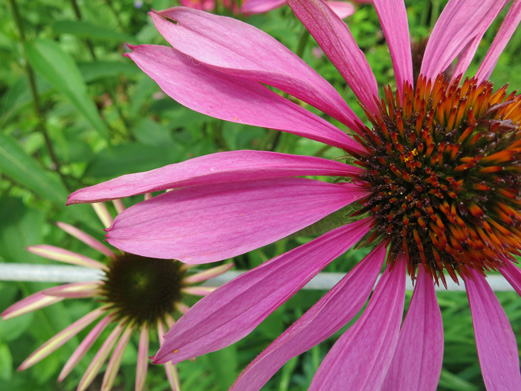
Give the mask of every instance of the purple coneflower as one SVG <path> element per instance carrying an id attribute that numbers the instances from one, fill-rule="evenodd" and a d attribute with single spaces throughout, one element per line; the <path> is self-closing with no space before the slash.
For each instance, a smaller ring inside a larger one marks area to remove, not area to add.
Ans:
<path id="1" fill-rule="evenodd" d="M 396 88 L 387 87 L 380 96 L 373 72 L 346 25 L 322 0 L 287 0 L 297 17 L 303 22 L 356 95 L 368 118 L 367 126 L 350 109 L 334 88 L 279 42 L 257 29 L 239 21 L 179 7 L 152 14 L 157 29 L 173 47 L 144 45 L 132 47 L 130 57 L 172 98 L 192 109 L 217 118 L 289 132 L 342 149 L 351 157 L 340 161 L 259 151 L 239 151 L 213 154 L 151 171 L 125 176 L 73 193 L 68 203 L 93 202 L 166 189 L 177 189 L 136 205 L 119 215 L 107 233 L 109 242 L 126 251 L 159 258 L 175 258 L 191 264 L 219 261 L 258 248 L 295 232 L 350 204 L 358 210 L 343 225 L 234 279 L 199 302 L 169 331 L 153 362 L 177 362 L 220 349 L 244 337 L 334 259 L 361 240 L 373 249 L 348 275 L 270 345 L 241 373 L 232 390 L 258 390 L 288 360 L 335 334 L 361 310 L 370 295 L 382 265 L 386 267 L 361 317 L 340 337 L 321 364 L 311 384 L 310 390 L 436 390 L 441 369 L 443 352 L 443 328 L 434 288 L 448 278 L 465 284 L 472 313 L 478 353 L 487 390 L 516 391 L 521 389 L 519 358 L 515 337 L 507 318 L 484 276 L 490 270 L 499 270 L 521 295 L 521 273 L 513 262 L 521 247 L 521 96 L 494 87 L 487 80 L 521 18 L 521 1 L 514 0 L 485 58 L 472 78 L 462 78 L 485 32 L 509 1 L 487 0 L 450 0 L 440 17 L 426 47 L 419 76 L 414 81 L 406 9 L 402 0 L 377 0 L 373 1 L 388 43 L 396 79 Z M 315 107 L 349 127 L 352 137 L 323 119 L 264 87 L 270 85 Z M 402 324 L 406 274 L 415 281 L 414 297 Z M 335 183 L 297 177 L 308 175 L 336 177 Z M 453 77 L 442 74 L 458 58 Z"/>
<path id="2" fill-rule="evenodd" d="M 286 5 L 286 0 L 245 0 L 240 8 L 241 14 L 250 15 L 265 13 L 280 7 Z M 343 19 L 351 15 L 355 12 L 355 6 L 351 3 L 369 3 L 373 0 L 352 0 L 351 2 L 345 1 L 339 1 L 327 0 L 327 3 L 338 16 Z"/>
<path id="3" fill-rule="evenodd" d="M 73 283 L 46 289 L 36 293 L 16 303 L 4 311 L 1 316 L 6 320 L 50 305 L 68 298 L 95 298 L 101 305 L 54 336 L 35 351 L 20 365 L 19 370 L 25 370 L 46 357 L 95 321 L 99 320 L 84 339 L 69 359 L 58 377 L 58 381 L 62 381 L 76 366 L 104 330 L 113 326 L 113 330 L 102 345 L 84 374 L 78 386 L 77 390 L 85 390 L 95 378 L 108 357 L 110 358 L 104 375 L 101 390 L 107 391 L 112 388 L 125 350 L 133 334 L 139 335 L 139 342 L 135 390 L 144 390 L 148 362 L 149 340 L 149 332 L 157 332 L 159 341 L 163 341 L 167 327 L 172 327 L 175 322 L 173 315 L 177 312 L 184 313 L 190 308 L 182 302 L 186 295 L 204 296 L 217 288 L 196 286 L 192 285 L 212 278 L 229 270 L 233 264 L 223 265 L 194 274 L 188 275 L 187 271 L 191 266 L 174 260 L 149 258 L 119 251 L 115 252 L 86 233 L 71 225 L 60 222 L 56 224 L 63 230 L 101 253 L 108 260 L 105 264 L 83 255 L 50 245 L 37 245 L 27 248 L 32 253 L 61 262 L 98 269 L 106 275 L 99 281 Z M 170 363 L 165 363 L 165 369 L 172 391 L 181 390 L 176 367 Z M 95 205 L 95 209 L 103 224 L 108 227 L 113 221 L 106 207 L 101 203 Z M 123 210 L 123 204 L 117 200 L 116 205 L 119 210 Z"/>

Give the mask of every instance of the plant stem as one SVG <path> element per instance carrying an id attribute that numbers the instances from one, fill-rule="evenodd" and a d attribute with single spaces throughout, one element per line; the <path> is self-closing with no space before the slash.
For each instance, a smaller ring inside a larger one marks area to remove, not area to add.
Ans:
<path id="1" fill-rule="evenodd" d="M 61 170 L 61 165 L 54 151 L 54 148 L 46 127 L 46 121 L 45 114 L 41 107 L 33 69 L 30 65 L 26 56 L 24 47 L 23 51 L 24 55 L 25 68 L 28 79 L 30 89 L 34 108 L 37 119 L 37 130 L 42 133 L 46 147 L 53 163 L 55 170 L 59 175 L 66 189 L 69 191 L 71 190 L 64 175 Z M 15 0 L 9 0 L 16 26 L 19 32 L 20 38 L 22 45 L 26 42 L 23 23 Z"/>

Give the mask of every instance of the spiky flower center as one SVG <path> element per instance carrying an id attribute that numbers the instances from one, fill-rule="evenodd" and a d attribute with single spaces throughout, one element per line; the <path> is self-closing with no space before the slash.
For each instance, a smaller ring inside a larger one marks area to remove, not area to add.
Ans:
<path id="1" fill-rule="evenodd" d="M 360 159 L 360 164 L 368 169 L 362 177 L 372 192 L 364 201 L 364 211 L 369 212 L 376 222 L 372 237 L 388 241 L 390 248 L 390 263 L 401 251 L 407 255 L 409 273 L 413 276 L 420 262 L 432 276 L 445 282 L 443 275 L 445 269 L 456 282 L 458 274 L 468 275 L 471 268 L 480 271 L 497 268 L 521 249 L 521 200 L 520 196 L 521 174 L 521 95 L 506 95 L 506 86 L 493 93 L 493 83 L 466 79 L 460 86 L 460 78 L 448 82 L 441 74 L 431 85 L 421 75 L 415 88 L 405 83 L 402 96 L 393 95 L 389 87 L 380 103 L 380 116 L 369 116 L 374 129 L 366 129 L 363 141 L 370 153 Z"/>
<path id="2" fill-rule="evenodd" d="M 180 301 L 182 297 L 181 291 L 185 272 L 181 267 L 181 263 L 177 261 L 142 257 L 132 254 L 125 253 L 111 262 L 105 280 L 100 289 L 100 300 L 108 305 L 116 319 L 134 323 L 138 325 L 164 320 L 166 315 L 174 312 L 176 303 Z"/>

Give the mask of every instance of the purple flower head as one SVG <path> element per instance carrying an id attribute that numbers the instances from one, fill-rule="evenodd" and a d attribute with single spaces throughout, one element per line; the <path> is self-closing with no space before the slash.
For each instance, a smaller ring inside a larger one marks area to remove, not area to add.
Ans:
<path id="1" fill-rule="evenodd" d="M 521 390 L 521 377 L 515 336 L 505 314 L 484 277 L 489 270 L 499 270 L 521 295 L 521 272 L 513 263 L 521 248 L 521 97 L 502 88 L 495 90 L 487 79 L 521 19 L 521 0 L 449 0 L 427 43 L 418 78 L 414 78 L 406 9 L 402 0 L 377 0 L 373 2 L 387 41 L 395 71 L 396 88 L 387 87 L 381 97 L 373 72 L 346 25 L 323 0 L 287 0 L 289 4 L 351 88 L 368 118 L 363 123 L 330 84 L 270 35 L 239 21 L 179 7 L 151 14 L 157 29 L 173 47 L 136 45 L 128 56 L 159 85 L 167 95 L 189 108 L 220 119 L 285 131 L 341 149 L 351 156 L 343 161 L 259 151 L 238 151 L 214 154 L 142 173 L 128 175 L 72 193 L 68 203 L 95 202 L 155 191 L 177 189 L 136 205 L 119 215 L 107 233 L 109 242 L 125 251 L 158 258 L 174 258 L 193 264 L 218 261 L 261 247 L 291 234 L 350 204 L 357 211 L 341 226 L 240 276 L 201 300 L 174 325 L 153 361 L 173 363 L 220 349 L 244 337 L 333 260 L 360 241 L 373 249 L 350 273 L 270 345 L 239 376 L 232 390 L 259 390 L 285 362 L 331 336 L 349 322 L 366 303 L 383 264 L 385 269 L 361 317 L 340 337 L 321 364 L 311 384 L 310 390 L 436 390 L 443 357 L 443 327 L 433 286 L 449 278 L 465 283 L 472 313 L 479 358 L 487 390 Z M 486 30 L 510 2 L 508 13 L 474 77 L 462 79 Z M 263 86 L 270 85 L 322 111 L 348 127 L 348 133 Z M 406 318 L 402 323 L 406 274 L 415 281 L 415 290 Z M 332 183 L 300 177 L 305 176 L 329 176 L 337 179 Z M 446 72 L 457 58 L 456 68 Z"/>
<path id="2" fill-rule="evenodd" d="M 101 387 L 104 391 L 112 389 L 126 348 L 133 334 L 139 335 L 135 391 L 144 390 L 147 371 L 150 333 L 157 333 L 158 339 L 162 342 L 167 328 L 175 324 L 176 311 L 184 314 L 189 308 L 184 302 L 186 295 L 205 296 L 217 288 L 193 285 L 224 273 L 232 267 L 231 263 L 189 275 L 187 271 L 192 267 L 178 261 L 152 258 L 114 251 L 79 229 L 66 223 L 58 222 L 58 227 L 96 250 L 106 258 L 106 262 L 102 263 L 83 255 L 50 245 L 36 245 L 28 248 L 29 252 L 57 261 L 96 269 L 104 274 L 103 280 L 73 283 L 45 289 L 25 298 L 6 309 L 1 315 L 5 320 L 28 313 L 66 299 L 93 298 L 98 302 L 99 306 L 57 334 L 42 345 L 21 364 L 18 370 L 25 370 L 46 357 L 79 333 L 97 321 L 69 359 L 58 377 L 61 382 L 78 364 L 105 329 L 113 329 L 94 357 L 79 383 L 77 391 L 87 390 L 108 358 L 109 359 Z M 172 390 L 179 391 L 180 387 L 176 366 L 165 362 L 165 371 Z M 112 217 L 103 203 L 93 205 L 104 226 L 112 225 Z M 114 204 L 120 212 L 124 209 L 123 204 L 118 199 Z"/>

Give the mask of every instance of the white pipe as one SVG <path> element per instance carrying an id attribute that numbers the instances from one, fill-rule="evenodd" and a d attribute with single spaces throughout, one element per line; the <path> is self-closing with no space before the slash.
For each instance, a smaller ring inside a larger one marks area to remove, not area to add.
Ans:
<path id="1" fill-rule="evenodd" d="M 95 269 L 75 266 L 22 264 L 0 263 L 0 281 L 51 282 L 59 283 L 66 282 L 75 282 L 94 281 L 103 278 L 104 273 Z M 307 284 L 303 289 L 312 290 L 330 290 L 346 274 L 342 273 L 331 273 L 325 272 L 320 273 Z M 494 291 L 513 291 L 511 285 L 500 275 L 488 275 L 487 280 Z M 208 286 L 220 286 L 245 272 L 243 271 L 229 271 L 220 276 L 214 278 L 204 284 Z M 447 277 L 448 290 L 453 291 L 465 291 L 464 283 L 462 281 L 459 286 Z M 410 280 L 411 279 L 407 279 L 407 284 L 406 289 L 410 290 L 414 289 Z M 435 289 L 442 291 L 446 289 L 442 286 Z"/>

